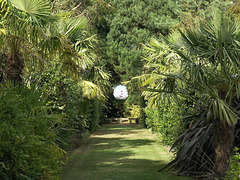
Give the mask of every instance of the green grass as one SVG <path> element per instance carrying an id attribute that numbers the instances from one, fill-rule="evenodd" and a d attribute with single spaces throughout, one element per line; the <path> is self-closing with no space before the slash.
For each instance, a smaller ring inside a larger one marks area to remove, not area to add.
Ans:
<path id="1" fill-rule="evenodd" d="M 133 124 L 132 125 L 122 124 L 112 124 L 110 125 L 105 125 L 95 133 L 88 138 L 81 147 L 76 150 L 71 156 L 68 165 L 63 169 L 62 178 L 64 180 L 190 180 L 193 178 L 187 177 L 182 177 L 171 175 L 164 173 L 157 172 L 162 166 L 168 163 L 171 159 L 170 155 L 164 147 L 156 143 L 156 139 L 153 134 L 146 129 L 143 129 Z"/>

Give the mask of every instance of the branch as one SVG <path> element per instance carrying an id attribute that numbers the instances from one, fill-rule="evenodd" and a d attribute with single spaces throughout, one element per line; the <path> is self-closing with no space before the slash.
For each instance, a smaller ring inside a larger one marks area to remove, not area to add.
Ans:
<path id="1" fill-rule="evenodd" d="M 76 10 L 81 4 L 80 2 L 78 5 L 71 10 L 72 11 Z"/>
<path id="2" fill-rule="evenodd" d="M 54 0 L 54 1 L 52 5 L 51 9 L 52 11 L 56 2 L 56 0 Z"/>

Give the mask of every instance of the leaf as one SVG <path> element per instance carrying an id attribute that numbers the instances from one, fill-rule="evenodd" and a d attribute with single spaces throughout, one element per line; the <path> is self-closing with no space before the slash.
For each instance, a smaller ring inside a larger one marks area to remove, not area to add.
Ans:
<path id="1" fill-rule="evenodd" d="M 10 0 L 11 4 L 15 7 L 20 11 L 21 11 L 27 15 L 27 18 L 30 22 L 35 23 L 38 25 L 43 25 L 56 20 L 56 18 L 51 12 L 50 6 L 48 2 L 43 0 Z"/>
<path id="2" fill-rule="evenodd" d="M 79 84 L 80 86 L 83 90 L 83 96 L 88 98 L 91 99 L 95 98 L 96 97 L 100 99 L 104 99 L 105 97 L 102 92 L 100 88 L 95 84 L 89 81 L 82 80 Z"/>

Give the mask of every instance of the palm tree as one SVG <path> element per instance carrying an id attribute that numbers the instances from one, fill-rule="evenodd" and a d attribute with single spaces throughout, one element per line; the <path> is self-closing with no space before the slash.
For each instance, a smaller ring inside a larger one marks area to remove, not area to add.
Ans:
<path id="1" fill-rule="evenodd" d="M 63 17 L 52 13 L 49 3 L 43 0 L 10 0 L 8 1 L 2 0 L 3 8 L 3 12 L 0 17 L 3 23 L 4 30 L 0 37 L 1 42 L 0 51 L 6 55 L 7 59 L 5 63 L 5 69 L 4 73 L 6 78 L 18 82 L 22 82 L 22 76 L 24 65 L 28 61 L 33 61 L 37 62 L 42 66 L 48 61 L 61 56 L 67 67 L 71 66 L 72 70 L 76 70 L 77 63 L 72 61 L 81 58 L 77 51 L 73 48 L 73 43 L 70 38 L 75 34 L 79 34 L 78 31 L 82 31 L 86 26 L 87 23 L 86 18 L 80 17 L 71 22 L 67 16 Z M 60 25 L 63 24 L 63 20 L 65 20 L 64 28 Z"/>
<path id="2" fill-rule="evenodd" d="M 87 70 L 85 68 L 93 68 L 96 63 L 97 59 L 96 55 L 93 50 L 93 43 L 95 40 L 94 36 L 89 35 L 86 29 L 87 27 L 87 19 L 82 16 L 76 17 L 71 17 L 71 14 L 67 13 L 64 15 L 55 15 L 52 11 L 49 3 L 43 0 L 8 0 L 10 1 L 2 0 L 2 11 L 0 14 L 1 23 L 0 44 L 0 52 L 5 55 L 6 58 L 4 70 L 3 72 L 5 79 L 19 83 L 23 83 L 23 75 L 24 69 L 29 62 L 33 64 L 38 64 L 42 67 L 51 61 L 57 58 L 61 60 L 62 64 L 62 69 L 75 77 L 75 79 L 79 78 L 82 72 Z M 83 92 L 88 97 L 92 96 L 87 92 L 96 92 L 92 93 L 101 97 L 102 92 L 99 87 L 94 84 L 84 80 L 80 85 L 91 91 Z M 107 82 L 108 75 L 101 71 L 101 68 L 95 68 L 95 72 L 98 70 Z"/>
<path id="3" fill-rule="evenodd" d="M 138 81 L 143 83 L 146 97 L 153 104 L 167 96 L 173 95 L 191 98 L 187 92 L 186 94 L 186 89 L 190 90 L 199 96 L 202 108 L 208 113 L 207 119 L 212 121 L 213 125 L 213 132 L 215 155 L 215 172 L 219 177 L 223 177 L 229 168 L 229 161 L 232 152 L 234 127 L 238 119 L 238 115 L 234 108 L 234 101 L 239 101 L 240 93 L 240 82 L 239 73 L 240 61 L 239 57 L 240 53 L 240 31 L 238 22 L 233 19 L 219 9 L 215 9 L 212 14 L 211 17 L 200 23 L 196 29 L 187 29 L 183 31 L 176 32 L 172 34 L 161 43 L 156 40 L 152 40 L 148 46 L 146 46 L 147 51 L 146 58 L 149 63 L 145 66 L 149 73 L 134 79 L 131 82 Z"/>
<path id="4" fill-rule="evenodd" d="M 1 21 L 3 22 L 3 26 L 5 30 L 0 36 L 1 45 L 0 47 L 1 53 L 6 55 L 7 58 L 5 63 L 5 67 L 4 74 L 7 79 L 22 83 L 22 74 L 24 66 L 24 59 L 37 59 L 43 63 L 43 60 L 37 53 L 38 50 L 36 44 L 38 43 L 42 28 L 48 24 L 57 20 L 56 16 L 52 15 L 51 11 L 47 2 L 40 0 L 36 1 L 22 0 L 10 0 L 8 1 L 2 0 L 2 12 L 0 16 Z"/>

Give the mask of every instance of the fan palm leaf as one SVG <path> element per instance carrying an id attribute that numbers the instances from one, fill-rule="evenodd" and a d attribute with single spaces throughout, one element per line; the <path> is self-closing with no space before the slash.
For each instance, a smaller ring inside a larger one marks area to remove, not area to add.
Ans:
<path id="1" fill-rule="evenodd" d="M 56 20 L 56 16 L 55 16 L 52 14 L 49 2 L 42 0 L 9 0 L 9 2 L 19 11 L 15 12 L 20 18 L 24 18 L 24 21 L 38 25 L 44 25 L 50 23 L 48 22 L 53 22 Z"/>
<path id="2" fill-rule="evenodd" d="M 96 97 L 100 99 L 104 99 L 105 97 L 102 92 L 100 88 L 95 84 L 89 81 L 83 80 L 81 81 L 80 81 L 79 85 L 82 89 L 83 93 L 83 97 L 86 97 L 90 99 L 94 99 Z"/>

